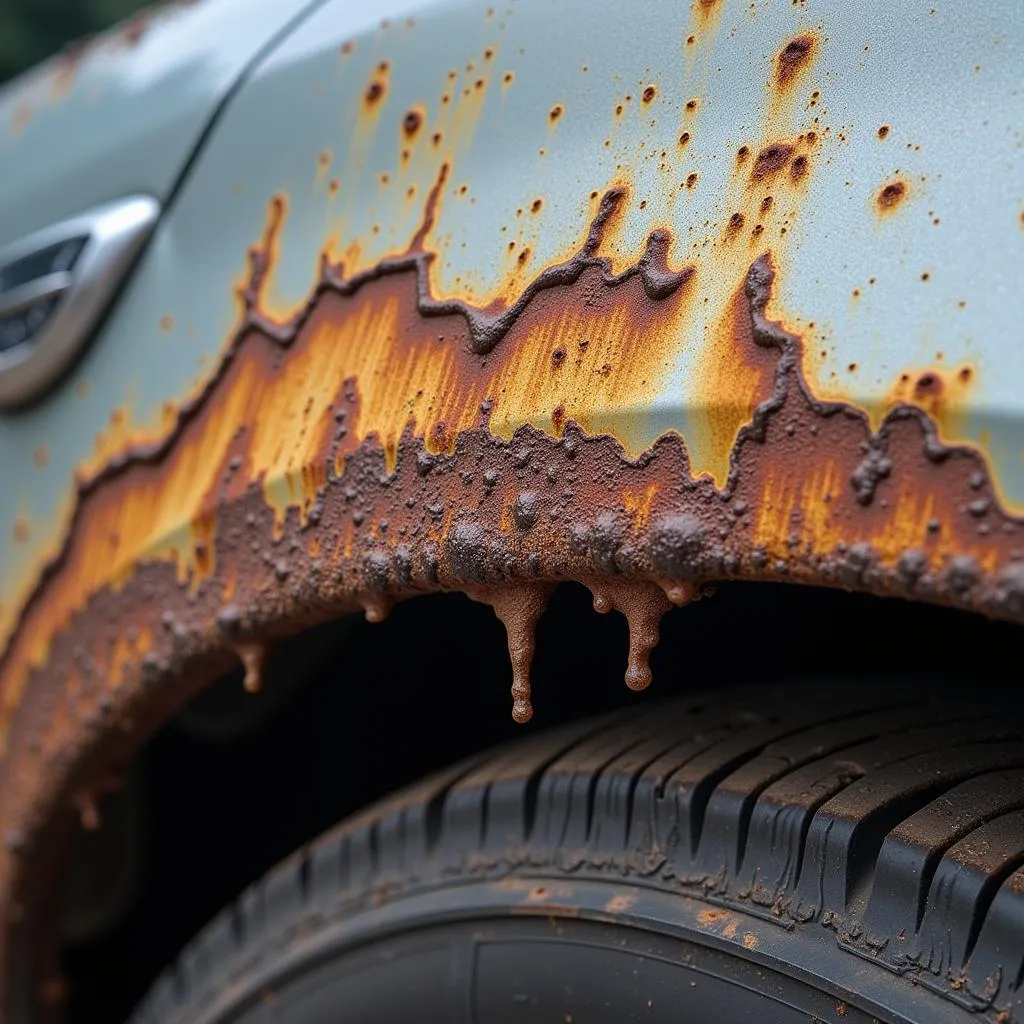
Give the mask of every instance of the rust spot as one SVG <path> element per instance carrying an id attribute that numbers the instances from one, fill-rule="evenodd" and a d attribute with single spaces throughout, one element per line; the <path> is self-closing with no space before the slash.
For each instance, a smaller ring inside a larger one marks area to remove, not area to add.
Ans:
<path id="1" fill-rule="evenodd" d="M 750 154 L 750 148 L 745 144 L 740 146 L 737 152 L 737 162 L 741 164 L 747 160 Z"/>
<path id="2" fill-rule="evenodd" d="M 878 138 L 884 140 L 889 134 L 891 129 L 889 125 L 886 124 L 879 127 L 877 131 Z"/>
<path id="3" fill-rule="evenodd" d="M 49 463 L 50 455 L 48 447 L 45 443 L 40 443 L 36 448 L 33 455 L 33 459 L 34 465 L 38 468 L 43 468 Z"/>
<path id="4" fill-rule="evenodd" d="M 698 926 L 707 927 L 711 926 L 729 917 L 728 911 L 717 909 L 708 909 L 699 912 L 697 919 Z"/>
<path id="5" fill-rule="evenodd" d="M 403 119 L 402 126 L 404 134 L 409 138 L 413 138 L 419 131 L 423 123 L 423 112 L 418 108 L 412 108 L 406 112 Z"/>
<path id="6" fill-rule="evenodd" d="M 645 104 L 650 104 L 655 98 L 657 94 L 656 87 L 652 84 L 645 87 L 642 94 L 642 99 Z"/>
<path id="7" fill-rule="evenodd" d="M 15 518 L 13 526 L 13 538 L 16 543 L 20 544 L 27 543 L 31 537 L 31 532 L 28 520 L 24 516 L 19 516 Z"/>
<path id="8" fill-rule="evenodd" d="M 685 184 L 687 188 L 692 189 L 695 187 L 698 181 L 698 177 L 697 173 L 693 172 L 686 177 Z"/>
<path id="9" fill-rule="evenodd" d="M 350 40 L 342 43 L 340 48 L 340 52 L 343 56 L 347 56 L 354 52 L 354 42 Z"/>
<path id="10" fill-rule="evenodd" d="M 684 146 L 688 144 L 691 137 L 689 132 L 683 131 L 679 138 L 679 145 Z"/>
<path id="11" fill-rule="evenodd" d="M 561 117 L 564 112 L 564 107 L 560 104 L 555 104 L 549 112 L 549 119 L 553 124 Z"/>
<path id="12" fill-rule="evenodd" d="M 771 195 L 767 195 L 761 200 L 760 209 L 762 214 L 766 214 L 771 210 L 773 203 L 773 198 Z"/>
<path id="13" fill-rule="evenodd" d="M 169 314 L 164 314 L 160 317 L 159 324 L 160 331 L 167 332 L 172 331 L 174 324 L 174 318 Z"/>
<path id="14" fill-rule="evenodd" d="M 781 90 L 787 90 L 791 88 L 808 67 L 813 57 L 817 42 L 816 37 L 809 32 L 798 36 L 788 42 L 779 54 L 776 63 L 776 85 Z"/>
<path id="15" fill-rule="evenodd" d="M 543 206 L 543 202 L 541 198 L 536 198 L 531 205 L 531 209 L 532 213 L 536 214 L 540 212 Z"/>
<path id="16" fill-rule="evenodd" d="M 896 210 L 907 196 L 908 188 L 904 180 L 895 180 L 883 186 L 877 195 L 876 204 L 881 213 L 887 214 Z"/>
<path id="17" fill-rule="evenodd" d="M 699 102 L 697 98 L 692 98 L 686 102 L 685 107 L 686 111 L 692 113 L 698 108 Z"/>
<path id="18" fill-rule="evenodd" d="M 787 166 L 794 152 L 794 146 L 787 143 L 772 143 L 762 149 L 756 159 L 750 177 L 752 181 L 759 181 L 776 174 Z"/>
<path id="19" fill-rule="evenodd" d="M 514 79 L 514 73 L 511 71 L 506 71 L 503 75 L 503 84 L 506 86 L 510 85 Z"/>
<path id="20" fill-rule="evenodd" d="M 744 215 L 739 212 L 734 212 L 731 216 L 728 223 L 728 228 L 730 233 L 735 233 L 742 229 L 744 222 Z"/>
<path id="21" fill-rule="evenodd" d="M 744 947 L 748 950 L 753 950 L 757 948 L 758 944 L 757 935 L 751 932 L 745 932 L 742 941 Z"/>
<path id="22" fill-rule="evenodd" d="M 336 196 L 340 188 L 340 181 L 336 178 L 332 178 L 328 183 L 328 192 L 331 197 Z"/>
<path id="23" fill-rule="evenodd" d="M 795 157 L 790 166 L 790 177 L 794 182 L 798 182 L 806 176 L 808 169 L 808 158 L 802 154 Z"/>
<path id="24" fill-rule="evenodd" d="M 375 105 L 383 96 L 385 89 L 384 82 L 374 80 L 368 86 L 365 93 L 365 99 L 368 104 Z"/>

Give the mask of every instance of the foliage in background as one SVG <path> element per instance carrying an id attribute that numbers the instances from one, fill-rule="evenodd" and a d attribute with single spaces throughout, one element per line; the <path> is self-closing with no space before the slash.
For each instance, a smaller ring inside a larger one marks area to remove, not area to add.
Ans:
<path id="1" fill-rule="evenodd" d="M 152 0 L 0 0 L 0 84 L 43 59 L 75 39 L 104 29 L 148 5 Z"/>

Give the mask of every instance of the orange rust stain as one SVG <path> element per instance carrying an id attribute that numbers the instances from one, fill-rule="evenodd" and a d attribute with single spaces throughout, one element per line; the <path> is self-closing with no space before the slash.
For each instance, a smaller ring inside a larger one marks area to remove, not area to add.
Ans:
<path id="1" fill-rule="evenodd" d="M 23 516 L 19 516 L 15 518 L 13 526 L 13 536 L 15 543 L 23 544 L 28 542 L 31 536 L 31 532 L 28 520 Z"/>
<path id="2" fill-rule="evenodd" d="M 691 6 L 695 20 L 700 28 L 706 29 L 717 24 L 724 7 L 724 0 L 694 0 Z"/>
<path id="3" fill-rule="evenodd" d="M 714 909 L 708 909 L 700 912 L 697 917 L 697 924 L 703 927 L 709 927 L 729 916 L 728 912 L 724 910 Z"/>
<path id="4" fill-rule="evenodd" d="M 884 216 L 890 215 L 898 210 L 909 195 L 909 186 L 905 179 L 895 179 L 883 186 L 876 195 L 875 204 L 879 213 Z"/>
<path id="5" fill-rule="evenodd" d="M 377 64 L 363 93 L 363 103 L 364 111 L 371 112 L 380 107 L 387 94 L 390 78 L 390 63 L 386 60 L 382 60 Z"/>
<path id="6" fill-rule="evenodd" d="M 168 332 L 172 330 L 174 325 L 174 318 L 169 314 L 165 314 L 160 317 L 159 326 L 161 331 Z"/>
<path id="7" fill-rule="evenodd" d="M 710 474 L 718 487 L 724 487 L 728 477 L 731 453 L 741 429 L 749 423 L 755 410 L 771 393 L 778 357 L 778 352 L 757 345 L 753 338 L 753 328 L 743 284 L 736 289 L 718 320 L 712 326 L 701 347 L 696 386 L 692 390 L 698 405 L 694 408 L 686 440 L 689 448 L 693 475 Z"/>
<path id="8" fill-rule="evenodd" d="M 776 57 L 775 84 L 780 91 L 791 91 L 804 75 L 813 61 L 817 47 L 817 37 L 812 33 L 804 33 L 789 41 Z"/>
<path id="9" fill-rule="evenodd" d="M 44 443 L 40 443 L 34 451 L 33 456 L 34 465 L 38 468 L 43 468 L 49 463 L 50 455 L 48 446 Z"/>
<path id="10" fill-rule="evenodd" d="M 564 112 L 564 106 L 561 104 L 556 104 L 549 110 L 549 120 L 553 125 L 559 120 Z"/>
<path id="11" fill-rule="evenodd" d="M 742 941 L 744 947 L 748 950 L 753 950 L 757 948 L 758 944 L 757 935 L 751 932 L 745 932 Z"/>

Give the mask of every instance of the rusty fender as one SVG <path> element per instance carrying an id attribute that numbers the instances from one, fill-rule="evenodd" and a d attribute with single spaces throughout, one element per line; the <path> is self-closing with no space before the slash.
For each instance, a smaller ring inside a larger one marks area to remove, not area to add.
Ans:
<path id="1" fill-rule="evenodd" d="M 432 291 L 430 230 L 451 169 L 443 162 L 409 250 L 352 275 L 326 254 L 304 307 L 283 321 L 266 311 L 265 284 L 276 260 L 288 199 L 275 196 L 241 296 L 244 312 L 216 368 L 158 441 L 131 445 L 79 482 L 73 515 L 58 553 L 40 574 L 0 654 L 0 939 L 9 979 L 23 939 L 45 930 L 51 898 L 46 888 L 74 815 L 94 822 L 96 795 L 147 734 L 214 677 L 241 661 L 254 690 L 269 643 L 317 622 L 356 610 L 379 622 L 397 599 L 454 589 L 491 604 L 506 626 L 513 669 L 512 715 L 528 721 L 533 630 L 554 584 L 574 579 L 591 588 L 596 612 L 624 614 L 631 632 L 624 679 L 635 690 L 647 686 L 661 617 L 723 579 L 793 581 L 953 605 L 1003 619 L 1024 620 L 1021 523 L 1002 507 L 983 453 L 943 442 L 939 426 L 946 392 L 970 383 L 971 366 L 931 370 L 898 382 L 896 399 L 876 428 L 863 408 L 817 397 L 804 374 L 808 352 L 776 289 L 780 219 L 812 170 L 820 139 L 810 130 L 791 138 L 767 138 L 734 154 L 743 198 L 721 229 L 731 295 L 707 342 L 702 381 L 708 409 L 697 440 L 668 430 L 641 451 L 587 419 L 587 410 L 642 404 L 656 368 L 671 357 L 700 297 L 700 260 L 671 265 L 672 228 L 653 229 L 630 265 L 613 268 L 601 245 L 631 195 L 628 181 L 593 194 L 591 228 L 572 255 L 535 273 L 512 298 L 480 307 Z M 790 40 L 775 60 L 776 86 L 784 90 L 814 55 L 811 35 Z M 910 185 L 898 178 L 879 183 L 875 214 L 883 219 L 903 203 Z M 178 524 L 185 509 L 187 524 L 153 547 L 154 523 Z M 368 83 L 364 102 L 378 103 L 385 86 Z M 408 111 L 402 129 L 419 132 L 421 115 Z M 694 466 L 694 449 L 723 453 Z M 536 409 L 548 410 L 550 430 L 533 422 Z"/>

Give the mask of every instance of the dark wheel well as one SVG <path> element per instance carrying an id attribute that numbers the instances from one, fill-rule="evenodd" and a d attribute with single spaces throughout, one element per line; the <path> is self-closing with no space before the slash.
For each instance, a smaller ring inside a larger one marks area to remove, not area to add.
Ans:
<path id="1" fill-rule="evenodd" d="M 422 598 L 398 606 L 383 625 L 356 621 L 325 626 L 280 648 L 275 667 L 289 692 L 239 734 L 220 738 L 171 722 L 146 745 L 138 760 L 142 797 L 143 872 L 130 904 L 112 929 L 65 947 L 64 968 L 71 1023 L 125 1019 L 160 969 L 219 909 L 291 851 L 358 808 L 445 765 L 545 727 L 663 697 L 742 684 L 845 675 L 941 675 L 968 683 L 1003 678 L 1019 652 L 1020 628 L 954 611 L 833 591 L 765 584 L 723 584 L 713 598 L 669 614 L 652 661 L 655 682 L 646 694 L 631 693 L 623 683 L 627 632 L 621 618 L 593 614 L 588 591 L 566 583 L 540 623 L 534 671 L 534 721 L 522 728 L 509 719 L 510 674 L 503 629 L 489 608 L 457 595 Z M 220 681 L 206 699 L 229 709 L 242 691 L 240 675 Z"/>

